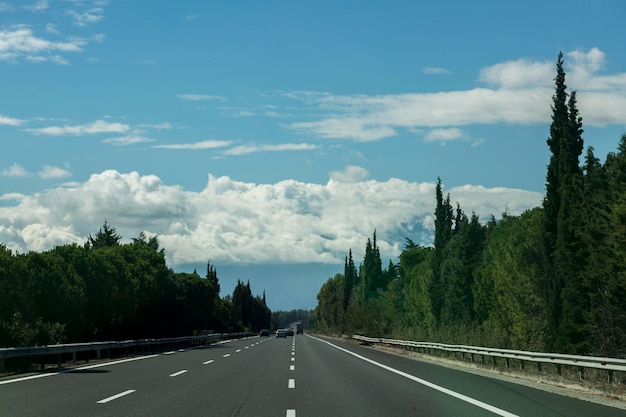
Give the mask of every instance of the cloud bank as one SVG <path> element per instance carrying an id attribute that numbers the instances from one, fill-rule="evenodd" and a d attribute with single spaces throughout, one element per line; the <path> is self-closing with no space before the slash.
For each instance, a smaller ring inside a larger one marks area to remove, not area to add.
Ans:
<path id="1" fill-rule="evenodd" d="M 303 91 L 290 93 L 285 96 L 308 105 L 323 116 L 316 119 L 291 123 L 287 127 L 302 134 L 334 139 L 345 139 L 361 142 L 371 142 L 399 135 L 402 131 L 417 132 L 426 131 L 425 141 L 446 141 L 463 138 L 458 127 L 480 124 L 495 124 L 530 125 L 550 122 L 555 62 L 521 59 L 495 64 L 482 69 L 478 80 L 485 85 L 466 90 L 429 93 L 410 93 L 386 95 L 338 95 Z M 626 73 L 602 74 L 606 64 L 606 55 L 596 47 L 586 51 L 575 50 L 566 54 L 565 63 L 568 88 L 577 90 L 579 109 L 586 125 L 597 126 L 626 123 Z M 440 69 L 432 68 L 425 73 L 444 73 Z M 427 129 L 434 129 L 430 134 Z"/>
<path id="2" fill-rule="evenodd" d="M 368 174 L 361 168 L 349 165 L 343 173 L 335 172 L 325 185 L 288 180 L 270 184 L 245 183 L 226 177 L 209 176 L 205 188 L 198 192 L 185 191 L 182 187 L 164 184 L 156 175 L 141 175 L 137 172 L 123 173 L 111 170 L 93 175 L 84 183 L 73 183 L 30 195 L 10 194 L 0 196 L 0 241 L 9 248 L 21 252 L 47 250 L 55 246 L 74 242 L 81 244 L 107 220 L 127 241 L 143 232 L 157 236 L 166 253 L 170 266 L 205 262 L 210 258 L 215 264 L 340 263 L 350 247 L 358 257 L 364 242 L 377 230 L 378 243 L 385 258 L 398 257 L 406 237 L 426 245 L 432 243 L 435 184 L 410 182 L 393 178 L 386 181 L 362 180 Z M 467 185 L 448 190 L 454 203 L 458 201 L 467 213 L 475 212 L 485 218 L 507 211 L 516 214 L 540 204 L 542 195 L 524 190 Z"/>

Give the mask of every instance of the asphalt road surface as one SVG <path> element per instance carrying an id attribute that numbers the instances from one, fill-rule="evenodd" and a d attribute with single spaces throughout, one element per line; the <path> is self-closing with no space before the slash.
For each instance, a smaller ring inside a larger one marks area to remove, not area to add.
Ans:
<path id="1" fill-rule="evenodd" d="M 176 417 L 212 416 L 361 417 L 366 416 L 491 417 L 496 416 L 515 417 L 609 417 L 626 416 L 626 410 L 604 406 L 470 373 L 430 364 L 356 345 L 305 335 L 285 338 L 257 337 L 231 341 L 200 348 L 139 357 L 82 367 L 69 372 L 39 374 L 0 381 L 0 417 L 123 416 Z"/>

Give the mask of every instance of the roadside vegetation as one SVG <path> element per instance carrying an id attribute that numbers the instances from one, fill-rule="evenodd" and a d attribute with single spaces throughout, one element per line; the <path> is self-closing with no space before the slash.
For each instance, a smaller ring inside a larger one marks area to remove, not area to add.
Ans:
<path id="1" fill-rule="evenodd" d="M 164 252 L 159 246 L 157 238 L 141 235 L 130 243 L 122 244 L 116 229 L 105 222 L 95 236 L 90 236 L 83 246 L 74 244 L 59 246 L 47 252 L 14 253 L 0 244 L 0 347 L 45 345 L 61 343 L 171 337 L 190 335 L 209 330 L 220 332 L 254 331 L 270 327 L 271 313 L 265 302 L 265 293 L 261 297 L 252 295 L 249 283 L 239 281 L 232 295 L 220 298 L 220 286 L 215 267 L 208 262 L 205 276 L 201 277 L 198 273 L 177 273 L 167 267 Z"/>
<path id="2" fill-rule="evenodd" d="M 578 112 L 576 92 L 567 92 L 562 54 L 558 55 L 552 109 L 552 121 L 547 142 L 551 155 L 546 176 L 546 193 L 542 205 L 516 216 L 505 213 L 482 224 L 477 213 L 465 213 L 458 203 L 454 206 L 444 194 L 440 178 L 436 188 L 435 224 L 434 243 L 428 246 L 417 244 L 408 238 L 396 265 L 392 261 L 383 269 L 375 234 L 366 243 L 364 258 L 357 268 L 350 249 L 346 257 L 344 272 L 329 279 L 320 290 L 314 316 L 317 330 L 329 333 L 354 333 L 448 343 L 468 344 L 503 348 L 626 357 L 626 183 L 626 135 L 622 135 L 616 151 L 608 154 L 602 163 L 588 147 L 581 166 L 580 158 L 583 152 L 582 119 Z"/>

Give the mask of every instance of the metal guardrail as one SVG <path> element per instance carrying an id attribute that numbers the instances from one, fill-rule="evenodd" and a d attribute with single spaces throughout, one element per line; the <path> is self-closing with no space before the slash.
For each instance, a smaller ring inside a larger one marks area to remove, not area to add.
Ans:
<path id="1" fill-rule="evenodd" d="M 206 335 L 172 338 L 128 340 L 122 341 L 97 342 L 19 347 L 0 348 L 0 373 L 5 372 L 5 361 L 8 359 L 28 357 L 39 359 L 43 365 L 45 358 L 57 354 L 57 365 L 60 366 L 62 356 L 71 354 L 73 363 L 77 361 L 77 354 L 87 352 L 86 361 L 90 359 L 89 353 L 96 355 L 95 359 L 102 359 L 102 357 L 111 357 L 112 351 L 122 351 L 126 354 L 133 354 L 179 348 L 185 346 L 196 346 L 210 344 L 223 340 L 240 338 L 250 336 L 254 333 L 215 333 Z"/>
<path id="2" fill-rule="evenodd" d="M 626 372 L 626 360 L 615 358 L 536 352 L 458 345 L 424 342 L 419 342 L 380 338 L 373 338 L 354 334 L 353 339 L 369 343 L 378 343 L 388 345 L 400 346 L 407 350 L 421 351 L 426 354 L 433 350 L 457 353 L 461 353 L 462 357 L 466 354 L 470 354 L 472 362 L 477 354 L 480 358 L 481 363 L 485 363 L 485 357 L 490 357 L 495 367 L 497 358 L 504 359 L 505 366 L 509 368 L 511 359 L 518 360 L 522 369 L 525 362 L 531 362 L 537 364 L 537 368 L 540 372 L 542 363 L 554 364 L 557 369 L 557 373 L 561 374 L 561 366 L 570 366 L 578 368 L 580 380 L 584 379 L 584 368 L 598 369 L 607 371 L 609 384 L 613 382 L 613 372 Z"/>

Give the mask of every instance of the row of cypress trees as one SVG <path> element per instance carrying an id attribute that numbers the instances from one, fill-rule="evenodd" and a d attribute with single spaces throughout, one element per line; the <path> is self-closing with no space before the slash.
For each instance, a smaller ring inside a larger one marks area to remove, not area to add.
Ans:
<path id="1" fill-rule="evenodd" d="M 368 240 L 363 263 L 356 269 L 350 250 L 343 272 L 328 280 L 320 290 L 315 316 L 317 326 L 321 331 L 364 332 L 372 335 L 406 337 L 453 343 L 464 343 L 510 348 L 626 357 L 626 135 L 622 135 L 616 152 L 609 153 L 603 163 L 594 154 L 593 148 L 588 148 L 582 166 L 580 160 L 584 146 L 582 120 L 578 112 L 576 91 L 567 91 L 562 53 L 558 55 L 550 132 L 547 142 L 551 155 L 546 176 L 546 192 L 542 205 L 516 216 L 504 213 L 499 221 L 493 217 L 482 225 L 476 212 L 468 216 L 457 203 L 453 208 L 449 194 L 445 197 L 440 178 L 435 191 L 435 231 L 433 245 L 421 246 L 408 239 L 396 266 L 391 261 L 387 269 L 382 270 L 375 235 L 373 241 Z"/>

